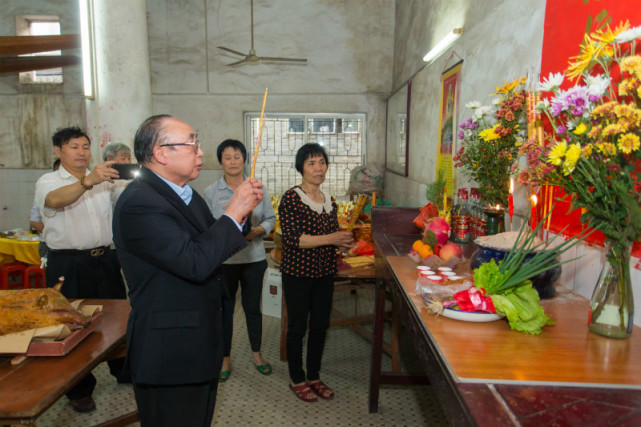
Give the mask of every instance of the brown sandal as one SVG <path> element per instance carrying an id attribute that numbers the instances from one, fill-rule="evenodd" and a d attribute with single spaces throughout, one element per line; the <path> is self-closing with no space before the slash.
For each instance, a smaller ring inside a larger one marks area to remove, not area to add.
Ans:
<path id="1" fill-rule="evenodd" d="M 293 391 L 298 398 L 306 402 L 316 402 L 317 400 L 316 396 L 308 384 L 303 384 L 296 386 L 289 384 L 289 388 Z"/>
<path id="2" fill-rule="evenodd" d="M 309 387 L 320 397 L 328 400 L 334 398 L 334 392 L 320 380 L 309 383 Z"/>

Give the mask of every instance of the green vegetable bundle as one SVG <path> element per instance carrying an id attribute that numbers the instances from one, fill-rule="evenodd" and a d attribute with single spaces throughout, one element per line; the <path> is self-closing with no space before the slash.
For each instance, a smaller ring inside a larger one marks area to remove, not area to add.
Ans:
<path id="1" fill-rule="evenodd" d="M 520 230 L 514 245 L 506 257 L 497 264 L 494 259 L 480 265 L 473 273 L 475 288 L 484 289 L 486 294 L 491 297 L 497 313 L 505 315 L 511 328 L 523 332 L 534 334 L 539 334 L 544 326 L 554 324 L 553 320 L 546 316 L 539 302 L 538 292 L 533 287 L 529 278 L 561 265 L 579 259 L 575 258 L 560 262 L 556 258 L 580 242 L 593 231 L 587 230 L 551 249 L 547 249 L 559 236 L 555 236 L 549 243 L 534 244 L 534 240 L 545 219 L 529 234 L 524 233 L 528 224 L 527 217 Z"/>

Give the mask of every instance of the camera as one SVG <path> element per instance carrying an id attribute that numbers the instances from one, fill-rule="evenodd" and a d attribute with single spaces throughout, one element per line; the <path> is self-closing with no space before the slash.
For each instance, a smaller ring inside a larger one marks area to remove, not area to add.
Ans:
<path id="1" fill-rule="evenodd" d="M 115 163 L 111 167 L 117 170 L 119 175 L 118 179 L 122 179 L 129 180 L 135 179 L 139 172 L 140 168 L 140 164 L 121 164 Z"/>

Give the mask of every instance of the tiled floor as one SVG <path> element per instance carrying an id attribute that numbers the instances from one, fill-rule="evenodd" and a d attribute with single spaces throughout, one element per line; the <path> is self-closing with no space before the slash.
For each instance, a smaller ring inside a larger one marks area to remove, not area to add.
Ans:
<path id="1" fill-rule="evenodd" d="M 232 354 L 232 373 L 230 379 L 219 387 L 214 425 L 314 425 L 387 426 L 448 425 L 445 417 L 430 386 L 383 386 L 380 393 L 379 411 L 375 414 L 368 413 L 367 400 L 371 345 L 347 327 L 334 327 L 329 329 L 323 362 L 322 379 L 335 390 L 336 396 L 333 400 L 308 403 L 298 400 L 288 388 L 287 364 L 278 359 L 279 350 L 280 319 L 264 315 L 263 332 L 263 355 L 272 365 L 275 371 L 269 376 L 260 375 L 253 367 L 242 309 L 237 309 L 235 317 L 235 330 Z M 93 371 L 99 381 L 94 395 L 98 408 L 95 412 L 85 415 L 74 413 L 65 397 L 59 401 L 38 420 L 38 426 L 91 426 L 136 409 L 131 385 L 119 385 L 109 374 L 105 363 Z M 348 311 L 354 309 L 355 295 L 345 292 L 335 294 L 334 306 Z M 417 366 L 410 343 L 402 341 L 403 365 L 408 367 Z M 371 292 L 360 291 L 358 295 L 358 306 L 361 314 L 371 306 Z M 390 370 L 390 359 L 386 355 L 383 359 L 383 370 Z"/>

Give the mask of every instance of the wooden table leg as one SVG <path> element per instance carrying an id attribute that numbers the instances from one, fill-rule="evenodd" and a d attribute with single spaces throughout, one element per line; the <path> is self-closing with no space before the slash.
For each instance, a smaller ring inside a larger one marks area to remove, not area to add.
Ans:
<path id="1" fill-rule="evenodd" d="M 386 292 L 385 287 L 378 283 L 376 288 L 375 305 L 375 316 L 373 338 L 371 366 L 370 367 L 370 380 L 368 405 L 370 414 L 378 411 L 378 406 L 381 370 L 382 356 L 384 323 Z"/>
<path id="2" fill-rule="evenodd" d="M 394 303 L 392 298 L 390 298 L 392 301 L 392 323 L 391 336 L 391 368 L 392 372 L 400 372 L 400 356 L 399 358 L 400 350 L 399 336 L 400 326 L 400 320 L 398 306 Z"/>

